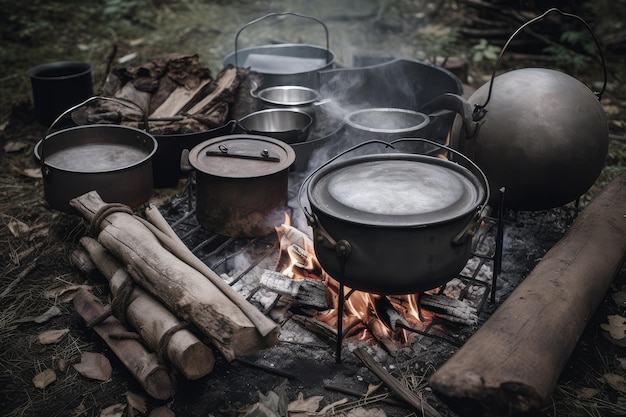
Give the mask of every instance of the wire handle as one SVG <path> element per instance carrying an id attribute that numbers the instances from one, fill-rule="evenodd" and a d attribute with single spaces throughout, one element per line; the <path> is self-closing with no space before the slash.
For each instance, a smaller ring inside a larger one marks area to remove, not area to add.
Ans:
<path id="1" fill-rule="evenodd" d="M 577 15 L 564 12 L 556 8 L 551 8 L 520 26 L 509 38 L 501 50 L 492 73 L 487 96 L 486 101 L 481 105 L 476 104 L 473 113 L 474 120 L 478 120 L 485 116 L 486 111 L 484 109 L 490 101 L 492 89 L 495 77 L 505 51 L 515 36 L 529 25 L 543 19 L 549 14 L 553 12 L 556 12 L 566 17 L 571 17 L 576 19 L 583 23 L 590 33 L 597 47 L 602 64 L 604 81 L 601 91 L 594 93 L 600 101 L 607 85 L 607 72 L 606 65 L 602 49 L 593 31 L 587 22 Z"/>
<path id="2" fill-rule="evenodd" d="M 238 40 L 241 32 L 246 28 L 270 17 L 277 17 L 289 15 L 312 20 L 318 23 L 323 26 L 325 33 L 326 38 L 326 42 L 327 64 L 331 63 L 329 37 L 329 32 L 327 27 L 325 23 L 317 18 L 301 14 L 294 12 L 282 12 L 280 13 L 270 13 L 266 15 L 249 22 L 239 29 L 236 35 L 235 40 L 235 66 L 239 66 L 238 59 Z"/>

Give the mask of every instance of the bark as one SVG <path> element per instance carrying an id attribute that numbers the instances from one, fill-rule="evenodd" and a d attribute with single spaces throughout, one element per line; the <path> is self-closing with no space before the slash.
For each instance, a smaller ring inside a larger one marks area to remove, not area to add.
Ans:
<path id="1" fill-rule="evenodd" d="M 452 405 L 464 411 L 472 411 L 473 415 L 506 415 L 536 411 L 545 404 L 554 388 L 563 369 L 585 327 L 607 291 L 613 278 L 620 269 L 626 257 L 626 173 L 613 180 L 584 210 L 564 237 L 550 250 L 522 283 L 456 354 L 431 377 L 430 384 L 434 390 L 449 400 Z"/>

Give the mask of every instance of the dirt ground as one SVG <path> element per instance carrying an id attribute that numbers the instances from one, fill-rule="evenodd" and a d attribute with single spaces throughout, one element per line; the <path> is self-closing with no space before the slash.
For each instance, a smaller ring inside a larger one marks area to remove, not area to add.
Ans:
<path id="1" fill-rule="evenodd" d="M 399 0 L 346 2 L 308 1 L 183 1 L 179 2 L 107 0 L 96 5 L 77 1 L 17 3 L 0 0 L 2 45 L 0 51 L 0 165 L 0 249 L 3 261 L 0 276 L 0 411 L 7 416 L 100 416 L 103 409 L 126 401 L 126 391 L 141 391 L 112 354 L 113 378 L 104 382 L 86 380 L 73 367 L 84 352 L 104 352 L 108 350 L 55 289 L 82 283 L 86 279 L 68 262 L 72 251 L 87 228 L 77 217 L 46 208 L 38 165 L 33 156 L 33 145 L 45 135 L 46 128 L 35 121 L 28 68 L 47 62 L 71 60 L 87 61 L 92 65 L 94 86 L 97 90 L 112 66 L 134 66 L 171 53 L 197 54 L 216 73 L 222 68 L 222 58 L 234 49 L 234 36 L 244 24 L 269 12 L 294 11 L 318 17 L 328 24 L 331 47 L 340 66 L 350 67 L 355 53 L 429 60 L 436 56 L 466 58 L 471 65 L 465 88 L 473 89 L 489 80 L 494 63 L 493 54 L 505 39 L 472 36 L 455 32 L 477 12 L 468 2 Z M 626 415 L 626 367 L 623 341 L 613 340 L 601 327 L 609 315 L 625 315 L 626 272 L 620 272 L 580 339 L 547 406 L 538 414 L 542 416 L 593 416 Z M 597 31 L 600 43 L 610 45 L 605 51 L 609 81 L 602 103 L 609 119 L 610 145 L 606 166 L 595 184 L 581 200 L 583 207 L 613 178 L 626 168 L 626 109 L 624 28 L 621 22 L 626 13 L 626 2 L 603 1 L 575 8 Z M 167 403 L 148 401 L 145 411 L 135 410 L 135 415 L 157 415 L 156 407 L 167 404 L 179 416 L 236 415 L 252 403 L 233 387 L 225 388 L 235 373 L 218 357 L 218 375 L 199 384 L 181 383 L 176 399 Z M 557 67 L 563 65 L 596 89 L 601 81 L 597 62 L 548 50 L 535 53 L 524 48 L 515 52 L 502 68 L 533 66 Z M 322 348 L 310 361 L 292 371 L 302 374 L 306 384 L 321 384 L 322 367 L 332 367 L 340 379 L 363 378 L 367 371 L 343 371 L 332 362 L 332 352 Z M 304 34 L 297 27 L 286 33 L 262 33 L 260 37 L 271 42 L 309 42 L 310 36 L 319 42 L 320 33 Z M 242 389 L 275 389 L 279 380 L 261 373 L 258 381 L 237 380 Z M 62 328 L 71 329 L 60 344 L 41 344 L 37 338 L 43 331 Z M 543 2 L 519 2 L 521 15 L 531 17 L 549 7 Z M 35 386 L 32 379 L 46 369 L 55 370 L 56 381 L 42 389 Z M 153 201 L 160 202 L 183 192 L 182 188 L 157 190 Z M 504 19 L 490 22 L 508 34 L 517 27 Z M 208 400 L 226 396 L 240 400 L 218 406 Z M 393 408 L 386 415 L 412 415 L 410 410 Z M 50 319 L 35 319 L 53 307 L 57 313 Z M 455 416 L 443 403 L 437 402 L 443 415 Z M 216 395 L 199 402 L 197 396 L 209 391 Z M 568 9 L 576 2 L 550 2 Z M 606 374 L 617 375 L 612 384 Z M 107 294 L 103 288 L 95 289 L 101 295 Z M 572 49 L 587 50 L 580 44 Z"/>

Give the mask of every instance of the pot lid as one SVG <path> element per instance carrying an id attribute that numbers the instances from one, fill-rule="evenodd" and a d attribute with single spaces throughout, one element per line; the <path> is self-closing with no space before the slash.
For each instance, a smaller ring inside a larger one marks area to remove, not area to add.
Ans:
<path id="1" fill-rule="evenodd" d="M 474 212 L 484 197 L 485 189 L 475 176 L 465 168 L 453 162 L 434 157 L 410 154 L 381 154 L 357 157 L 324 167 L 312 177 L 307 190 L 310 204 L 325 214 L 349 222 L 375 226 L 394 226 L 413 227 L 449 221 Z"/>
<path id="2" fill-rule="evenodd" d="M 287 144 L 276 139 L 258 135 L 237 134 L 219 137 L 203 142 L 196 146 L 190 151 L 189 160 L 191 166 L 200 172 L 216 176 L 230 178 L 246 178 L 267 176 L 288 169 L 295 160 L 295 151 Z"/>

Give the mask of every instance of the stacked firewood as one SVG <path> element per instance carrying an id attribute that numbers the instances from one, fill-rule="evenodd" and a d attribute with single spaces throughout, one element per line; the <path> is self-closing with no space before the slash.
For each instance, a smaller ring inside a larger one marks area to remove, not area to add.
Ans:
<path id="1" fill-rule="evenodd" d="M 258 83 L 260 75 L 248 69 L 229 65 L 213 77 L 210 69 L 200 61 L 198 55 L 171 55 L 164 58 L 158 58 L 135 67 L 113 68 L 107 77 L 99 95 L 105 98 L 119 99 L 122 103 L 109 100 L 93 100 L 90 105 L 79 108 L 72 113 L 72 119 L 77 124 L 115 123 L 143 129 L 143 122 L 147 117 L 149 124 L 149 131 L 156 135 L 166 135 L 201 132 L 224 125 L 232 117 L 236 117 L 235 107 L 244 107 L 253 81 Z"/>
<path id="2" fill-rule="evenodd" d="M 213 348 L 229 361 L 275 345 L 278 341 L 280 327 L 242 297 L 188 249 L 169 226 L 156 207 L 150 206 L 146 211 L 146 218 L 135 216 L 125 205 L 104 203 L 96 191 L 72 199 L 71 204 L 91 225 L 95 238 L 85 236 L 80 241 L 82 256 L 75 254 L 75 259 L 89 259 L 107 280 L 111 295 L 111 302 L 107 305 L 86 289 L 74 299 L 75 308 L 89 326 L 97 332 L 135 377 L 150 396 L 159 399 L 167 399 L 175 392 L 173 379 L 168 376 L 178 373 L 191 381 L 210 374 L 215 362 Z"/>

